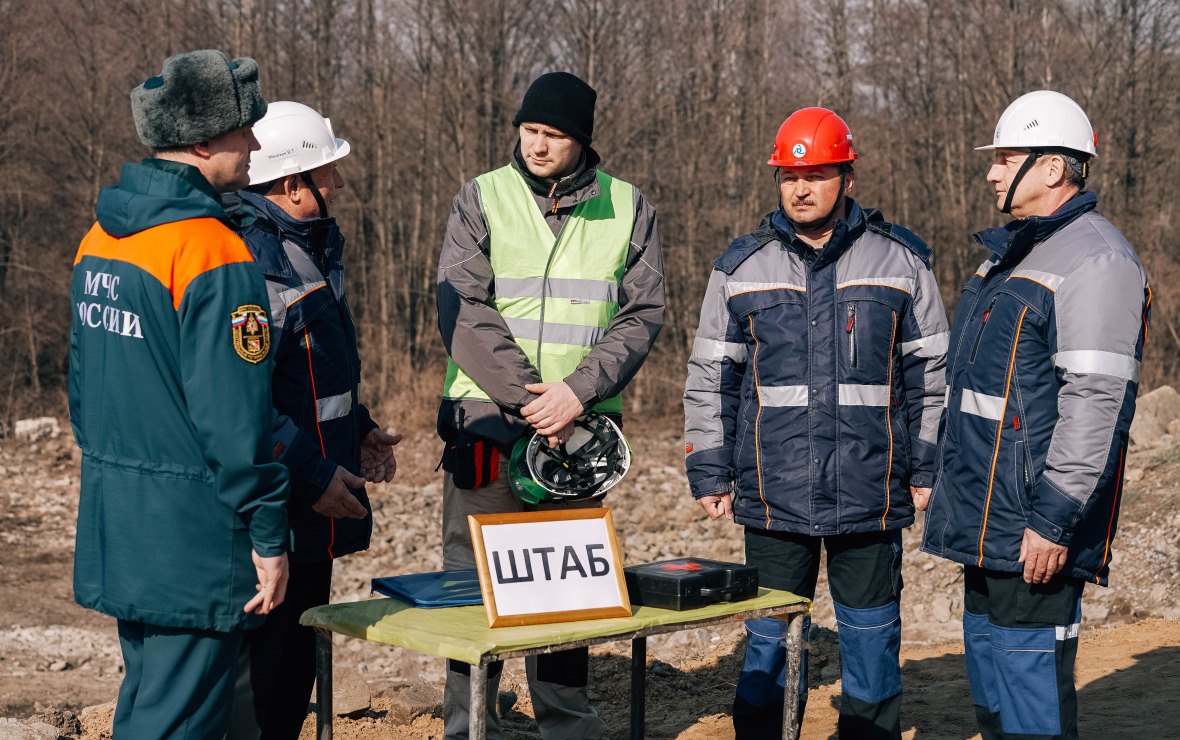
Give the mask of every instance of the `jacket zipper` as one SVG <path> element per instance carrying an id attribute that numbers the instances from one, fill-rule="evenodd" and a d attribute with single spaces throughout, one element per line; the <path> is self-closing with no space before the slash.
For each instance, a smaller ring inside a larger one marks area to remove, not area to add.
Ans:
<path id="1" fill-rule="evenodd" d="M 1031 497 L 1033 484 L 1030 455 L 1029 456 L 1027 437 L 1024 441 L 1024 446 L 1020 450 L 1024 485 L 1027 496 Z M 1019 431 L 1020 427 L 1019 422 L 1019 418 L 1017 415 L 1014 419 L 1014 431 Z"/>
<path id="2" fill-rule="evenodd" d="M 754 342 L 754 349 L 749 359 L 750 366 L 753 372 L 755 396 L 757 400 L 757 410 L 754 421 L 755 466 L 757 474 L 759 498 L 763 504 L 766 516 L 766 529 L 769 530 L 771 526 L 771 519 L 769 505 L 766 500 L 764 492 L 760 440 L 760 420 L 763 407 L 758 392 L 759 381 L 758 372 L 758 355 L 760 344 L 754 326 L 754 317 L 751 313 L 748 317 L 750 335 Z"/>
<path id="3" fill-rule="evenodd" d="M 545 310 L 548 286 L 548 278 L 552 263 L 562 234 L 569 218 L 561 223 L 549 253 L 543 275 L 537 346 L 536 367 L 538 373 L 542 375 L 542 383 L 544 379 L 541 368 L 541 362 L 545 321 Z M 559 201 L 555 199 L 553 209 L 551 213 L 555 214 L 557 210 L 557 205 Z M 549 194 L 552 196 L 558 184 L 554 183 Z"/>
<path id="4" fill-rule="evenodd" d="M 852 368 L 856 368 L 858 364 L 858 360 L 856 334 L 856 307 L 854 303 L 849 303 L 847 309 L 847 313 L 846 332 L 849 336 L 849 348 L 850 364 Z"/>
<path id="5" fill-rule="evenodd" d="M 559 198 L 555 197 L 555 193 L 558 183 L 554 182 L 551 187 L 548 197 L 554 200 L 549 212 L 554 215 L 557 213 L 559 206 Z"/>
<path id="6" fill-rule="evenodd" d="M 979 330 L 975 339 L 969 360 L 971 364 L 975 363 L 977 355 L 985 328 L 997 299 L 997 297 L 993 297 L 987 308 L 984 312 L 982 316 Z"/>

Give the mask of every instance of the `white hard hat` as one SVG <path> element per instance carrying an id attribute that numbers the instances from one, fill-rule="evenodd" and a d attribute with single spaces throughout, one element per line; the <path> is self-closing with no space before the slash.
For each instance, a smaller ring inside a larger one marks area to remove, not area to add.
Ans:
<path id="1" fill-rule="evenodd" d="M 1096 136 L 1085 113 L 1077 103 L 1066 95 L 1051 90 L 1041 90 L 1025 94 L 1013 101 L 1002 114 L 996 126 L 992 144 L 975 148 L 979 150 L 990 150 L 998 148 L 1015 149 L 1069 149 L 1084 155 L 1096 156 Z"/>
<path id="2" fill-rule="evenodd" d="M 266 115 L 253 125 L 253 132 L 262 148 L 251 153 L 250 171 L 250 185 L 267 183 L 289 175 L 309 171 L 347 156 L 350 151 L 350 143 L 335 136 L 330 121 L 308 106 L 293 101 L 278 101 L 269 104 Z"/>

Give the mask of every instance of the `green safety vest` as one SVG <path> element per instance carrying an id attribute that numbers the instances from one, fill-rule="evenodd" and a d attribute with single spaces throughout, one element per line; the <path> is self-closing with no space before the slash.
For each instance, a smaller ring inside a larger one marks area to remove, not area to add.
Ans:
<path id="1" fill-rule="evenodd" d="M 477 177 L 484 216 L 488 226 L 490 261 L 495 277 L 494 303 L 515 340 L 546 383 L 560 381 L 570 375 L 601 338 L 619 307 L 618 298 L 633 229 L 634 215 L 633 186 L 600 171 L 596 173 L 601 194 L 576 206 L 556 240 L 524 178 L 510 165 Z M 491 400 L 485 391 L 450 359 L 442 396 L 448 399 Z M 621 413 L 621 394 L 595 404 L 594 410 Z"/>

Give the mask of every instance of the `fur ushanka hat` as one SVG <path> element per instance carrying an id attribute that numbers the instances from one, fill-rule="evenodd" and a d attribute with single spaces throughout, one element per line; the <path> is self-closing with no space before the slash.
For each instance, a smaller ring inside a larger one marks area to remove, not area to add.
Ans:
<path id="1" fill-rule="evenodd" d="M 161 73 L 150 78 L 131 92 L 132 113 L 140 141 L 153 150 L 173 149 L 212 139 L 235 129 L 252 125 L 265 115 L 268 106 L 259 87 L 257 62 L 250 58 L 230 59 L 226 53 L 216 50 L 199 50 L 171 56 L 164 61 Z"/>

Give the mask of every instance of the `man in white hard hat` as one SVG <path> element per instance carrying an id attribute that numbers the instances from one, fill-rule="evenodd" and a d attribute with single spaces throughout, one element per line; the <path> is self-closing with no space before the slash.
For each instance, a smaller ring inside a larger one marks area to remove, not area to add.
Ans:
<path id="1" fill-rule="evenodd" d="M 240 667 L 230 738 L 297 738 L 305 717 L 315 673 L 314 631 L 297 623 L 302 611 L 329 601 L 333 559 L 369 547 L 373 512 L 364 489 L 365 482 L 389 482 L 397 468 L 392 448 L 402 439 L 381 429 L 358 399 L 359 365 L 355 329 L 345 296 L 343 255 L 344 239 L 329 209 L 344 182 L 337 163 L 351 151 L 348 142 L 334 136 L 330 121 L 308 106 L 286 100 L 273 103 L 254 129 L 261 148 L 251 156 L 249 188 L 239 192 L 229 212 L 240 222 L 242 236 L 266 279 L 270 305 L 275 458 L 291 471 L 290 531 L 291 573 L 286 604 L 271 615 L 261 629 L 248 633 Z"/>
<path id="2" fill-rule="evenodd" d="M 1141 358 L 1148 327 L 1151 294 L 1146 275 L 1129 242 L 1096 210 L 1097 196 L 1083 189 L 1097 141 L 1084 111 L 1070 98 L 1052 91 L 1036 91 L 1016 99 L 1001 116 L 991 145 L 980 147 L 994 155 L 986 180 L 994 187 L 997 208 L 1016 217 L 1005 226 L 979 232 L 974 239 L 991 253 L 965 287 L 952 330 L 947 375 L 948 398 L 940 445 L 940 469 L 927 511 L 923 549 L 964 565 L 964 637 L 968 671 L 979 727 L 984 738 L 1077 738 L 1077 704 L 1074 675 L 1083 585 L 1106 585 L 1117 520 L 1128 435 L 1135 407 Z"/>

